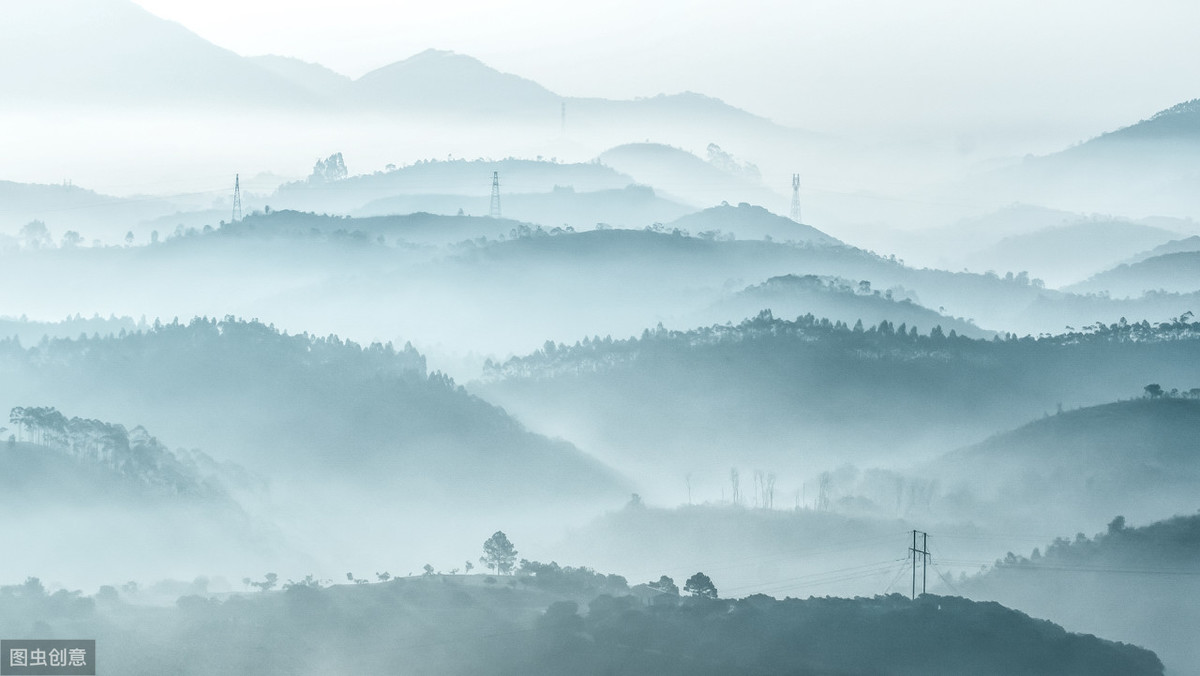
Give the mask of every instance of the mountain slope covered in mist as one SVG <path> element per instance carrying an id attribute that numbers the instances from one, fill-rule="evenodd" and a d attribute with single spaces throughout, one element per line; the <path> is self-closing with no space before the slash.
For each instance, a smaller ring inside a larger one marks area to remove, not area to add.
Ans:
<path id="1" fill-rule="evenodd" d="M 478 389 L 535 428 L 546 431 L 572 430 L 572 438 L 602 457 L 613 456 L 655 469 L 737 465 L 789 470 L 873 458 L 913 458 L 949 450 L 1051 411 L 1058 404 L 1092 404 L 1141 393 L 1148 382 L 1200 383 L 1198 324 L 1120 325 L 1038 339 L 976 340 L 936 332 L 914 335 L 916 328 L 885 323 L 865 330 L 806 316 L 790 322 L 765 314 L 736 326 L 716 326 L 684 332 L 658 329 L 627 340 L 590 338 L 574 345 L 548 345 L 537 353 L 496 365 Z"/>
<path id="2" fill-rule="evenodd" d="M 157 326 L 152 330 L 109 338 L 51 341 L 27 350 L 7 341 L 0 350 L 0 365 L 9 376 L 0 383 L 0 401 L 54 401 L 69 409 L 111 419 L 136 418 L 174 438 L 186 439 L 228 459 L 283 477 L 352 476 L 365 488 L 401 490 L 400 501 L 453 487 L 460 500 L 469 502 L 487 486 L 487 500 L 563 496 L 568 485 L 575 500 L 624 491 L 618 476 L 564 442 L 554 442 L 528 432 L 500 410 L 472 397 L 440 373 L 426 375 L 424 358 L 410 347 L 400 350 L 377 344 L 365 348 L 333 337 L 289 336 L 263 324 L 229 319 Z"/>
<path id="3" fill-rule="evenodd" d="M 1118 510 L 1138 520 L 1196 508 L 1195 494 L 1200 488 L 1200 400 L 1186 393 L 1105 404 L 1052 415 L 948 455 L 931 464 L 926 470 L 938 478 L 950 502 L 965 501 L 955 508 L 960 514 L 975 509 L 976 518 L 999 517 L 1013 519 L 1020 514 L 1049 523 L 1070 523 Z M 1192 380 L 1193 394 L 1200 394 L 1200 380 Z"/>
<path id="4" fill-rule="evenodd" d="M 1117 297 L 1136 297 L 1147 291 L 1163 290 L 1168 292 L 1185 293 L 1200 291 L 1200 251 L 1183 251 L 1174 253 L 1167 253 L 1129 264 L 1123 264 L 1095 275 L 1071 287 L 1070 290 L 1085 293 L 1095 293 L 1106 292 Z"/>

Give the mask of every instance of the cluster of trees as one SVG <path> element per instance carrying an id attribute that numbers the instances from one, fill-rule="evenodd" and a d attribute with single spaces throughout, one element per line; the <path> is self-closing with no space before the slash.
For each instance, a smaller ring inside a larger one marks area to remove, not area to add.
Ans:
<path id="1" fill-rule="evenodd" d="M 221 495 L 225 492 L 214 477 L 204 477 L 191 457 L 179 458 L 141 426 L 128 430 L 123 425 L 76 417 L 68 418 L 54 407 L 15 407 L 10 412 L 9 421 L 17 429 L 8 441 L 15 443 L 26 439 L 32 443 L 66 453 L 78 459 L 111 469 L 122 476 L 180 495 L 203 496 Z M 211 459 L 193 450 L 192 454 L 211 464 Z"/>
<path id="2" fill-rule="evenodd" d="M 1152 399 L 1165 398 L 1173 398 L 1200 399 L 1200 388 L 1192 388 L 1186 391 L 1182 391 L 1177 388 L 1166 390 L 1160 385 L 1156 383 L 1152 383 L 1144 387 L 1144 391 L 1147 397 Z"/>
<path id="3" fill-rule="evenodd" d="M 1156 570 L 1165 565 L 1172 566 L 1182 565 L 1188 570 L 1200 569 L 1196 558 L 1200 548 L 1200 514 L 1175 517 L 1137 528 L 1128 526 L 1124 516 L 1117 516 L 1108 524 L 1105 532 L 1088 537 L 1080 531 L 1072 538 L 1058 537 L 1043 551 L 1036 547 L 1028 557 L 1008 552 L 1005 557 L 996 561 L 992 572 L 985 574 L 1000 575 L 1014 568 L 1042 567 L 1055 569 L 1072 568 L 1104 570 L 1102 566 L 1115 564 L 1125 566 L 1150 565 Z"/>

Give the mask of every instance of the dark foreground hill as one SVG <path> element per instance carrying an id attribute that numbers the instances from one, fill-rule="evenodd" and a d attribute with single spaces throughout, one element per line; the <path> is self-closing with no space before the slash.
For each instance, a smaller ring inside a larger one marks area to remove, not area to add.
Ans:
<path id="1" fill-rule="evenodd" d="M 1043 550 L 1035 549 L 1029 557 L 1010 554 L 987 572 L 957 584 L 965 595 L 979 599 L 994 599 L 1006 605 L 1059 622 L 1073 630 L 1089 632 L 1150 647 L 1161 656 L 1171 674 L 1186 676 L 1200 675 L 1200 647 L 1194 638 L 1200 633 L 1200 611 L 1194 601 L 1200 594 L 1200 516 L 1190 514 L 1131 528 L 1121 516 L 1111 522 L 1106 531 L 1090 538 L 1081 533 L 1072 538 L 1058 538 Z"/>
<path id="2" fill-rule="evenodd" d="M 931 595 L 914 602 L 900 596 L 851 599 L 778 600 L 760 595 L 738 600 L 672 597 L 669 593 L 651 607 L 615 589 L 595 597 L 593 577 L 603 578 L 602 590 L 622 584 L 584 571 L 572 577 L 583 584 L 562 584 L 562 569 L 543 566 L 536 577 L 433 576 L 328 588 L 295 582 L 284 591 L 215 598 L 184 596 L 170 609 L 127 606 L 111 588 L 91 599 L 63 591 L 48 595 L 37 580 L 0 590 L 0 632 L 21 637 L 33 621 L 44 634 L 95 637 L 105 670 L 129 675 L 241 673 L 302 675 L 336 673 L 684 675 L 769 674 L 869 676 L 873 674 L 1011 676 L 1154 676 L 1162 674 L 1162 663 L 1148 650 L 1076 634 L 995 604 Z M 559 583 L 540 584 L 543 572 Z"/>

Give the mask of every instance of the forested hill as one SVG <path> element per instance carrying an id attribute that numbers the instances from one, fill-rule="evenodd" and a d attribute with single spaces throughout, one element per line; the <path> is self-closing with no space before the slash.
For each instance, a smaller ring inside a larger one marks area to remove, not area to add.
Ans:
<path id="1" fill-rule="evenodd" d="M 487 483 L 493 493 L 534 496 L 550 490 L 568 496 L 565 485 L 579 498 L 625 491 L 614 474 L 566 443 L 551 441 L 526 431 L 502 411 L 470 395 L 441 373 L 426 374 L 424 358 L 410 346 L 400 349 L 378 344 L 365 347 L 333 337 L 289 336 L 261 323 L 226 318 L 157 325 L 152 330 L 102 338 L 45 341 L 27 350 L 12 340 L 0 342 L 0 402 L 46 401 L 101 419 L 137 419 L 168 437 L 203 447 L 210 453 L 277 476 L 359 475 L 383 486 L 455 491 L 456 499 L 469 501 L 474 489 Z"/>
<path id="2" fill-rule="evenodd" d="M 925 466 L 919 474 L 938 480 L 947 502 L 946 511 L 977 520 L 1006 519 L 1015 524 L 1035 519 L 1049 527 L 1074 527 L 1085 523 L 1100 524 L 1118 510 L 1139 521 L 1200 507 L 1196 499 L 1200 478 L 1200 388 L 1176 388 L 1174 393 L 1150 382 L 1143 398 L 1065 411 L 1039 419 L 950 454 Z"/>
<path id="3" fill-rule="evenodd" d="M 480 391 L 540 429 L 572 429 L 590 433 L 589 448 L 605 447 L 668 466 L 718 457 L 777 468 L 801 455 L 809 466 L 820 459 L 842 462 L 886 452 L 950 450 L 1048 413 L 1061 404 L 1069 408 L 1142 394 L 1147 382 L 1187 389 L 1200 380 L 1200 325 L 1186 316 L 1174 322 L 1100 325 L 1058 336 L 981 340 L 884 322 L 870 329 L 806 316 L 784 321 L 766 313 L 737 325 L 715 326 L 683 332 L 658 329 L 628 340 L 590 338 L 571 346 L 549 344 L 532 355 L 493 365 Z"/>
<path id="4" fill-rule="evenodd" d="M 49 595 L 37 579 L 0 589 L 0 629 L 11 634 L 35 620 L 57 634 L 95 636 L 108 669 L 128 675 L 242 673 L 262 674 L 389 673 L 540 675 L 723 676 L 730 674 L 816 676 L 962 676 L 1162 676 L 1162 662 L 1149 650 L 1079 634 L 1000 606 L 952 597 L 925 596 L 915 601 L 896 595 L 876 598 L 781 600 L 759 595 L 737 600 L 673 596 L 651 606 L 616 590 L 596 596 L 567 579 L 545 586 L 538 576 L 430 576 L 330 587 L 311 581 L 291 582 L 281 591 L 215 597 L 183 596 L 171 609 L 131 605 L 112 587 L 92 598 L 61 590 Z M 568 576 L 590 585 L 596 575 Z"/>
<path id="5" fill-rule="evenodd" d="M 1200 516 L 1193 513 L 1134 527 L 1127 524 L 1124 517 L 1113 518 L 1106 531 L 1089 538 L 1081 532 L 1072 538 L 1058 537 L 1044 549 L 1034 549 L 1028 557 L 1010 553 L 985 573 L 960 581 L 956 586 L 969 597 L 994 600 L 1075 629 L 1145 646 L 1157 652 L 1172 675 L 1195 676 L 1200 673 L 1200 646 L 1195 639 L 1200 630 L 1200 610 L 1194 602 L 1200 592 Z"/>

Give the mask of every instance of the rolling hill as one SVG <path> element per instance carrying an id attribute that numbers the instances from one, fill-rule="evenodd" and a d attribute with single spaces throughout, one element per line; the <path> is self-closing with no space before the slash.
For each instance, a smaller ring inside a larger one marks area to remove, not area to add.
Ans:
<path id="1" fill-rule="evenodd" d="M 1119 511 L 1138 521 L 1195 509 L 1195 493 L 1200 484 L 1200 458 L 1195 451 L 1200 442 L 1200 402 L 1185 395 L 1117 402 L 1058 413 L 952 453 L 932 464 L 929 471 L 938 477 L 948 501 L 946 509 L 962 515 L 973 509 L 977 518 L 993 517 L 1018 522 L 1022 515 L 1048 525 L 1098 522 Z"/>
<path id="2" fill-rule="evenodd" d="M 986 572 L 961 581 L 957 584 L 968 597 L 992 600 L 1063 624 L 1075 631 L 1094 633 L 1154 649 L 1164 662 L 1168 673 L 1189 676 L 1200 674 L 1200 649 L 1192 639 L 1200 629 L 1200 613 L 1191 601 L 1200 591 L 1200 518 L 1189 509 L 1189 514 L 1136 526 L 1128 525 L 1124 516 L 1111 520 L 1106 531 L 1089 538 L 1080 533 L 1073 538 L 1060 537 L 1027 557 L 1010 555 Z"/>
<path id="3" fill-rule="evenodd" d="M 1070 287 L 1071 291 L 1083 293 L 1106 293 L 1119 297 L 1137 297 L 1148 291 L 1162 291 L 1180 293 L 1191 293 L 1200 291 L 1200 251 L 1185 251 L 1166 253 L 1133 263 L 1123 264 L 1095 275 Z"/>

